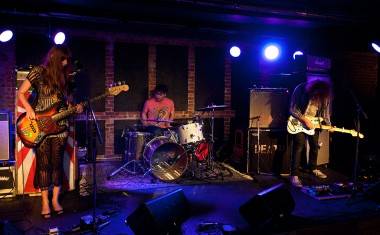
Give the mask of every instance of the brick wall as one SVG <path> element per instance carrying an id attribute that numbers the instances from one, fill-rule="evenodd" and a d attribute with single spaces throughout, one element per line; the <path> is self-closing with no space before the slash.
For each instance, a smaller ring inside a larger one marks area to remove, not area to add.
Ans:
<path id="1" fill-rule="evenodd" d="M 364 98 L 371 98 L 375 97 L 376 93 L 376 89 L 378 85 L 378 57 L 375 53 L 354 52 L 350 52 L 345 55 L 345 59 L 346 79 L 351 82 L 352 86 L 358 94 L 360 96 Z"/>

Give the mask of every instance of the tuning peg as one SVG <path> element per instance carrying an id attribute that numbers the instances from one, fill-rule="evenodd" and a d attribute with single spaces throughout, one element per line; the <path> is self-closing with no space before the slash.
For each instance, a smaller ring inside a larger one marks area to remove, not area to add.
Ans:
<path id="1" fill-rule="evenodd" d="M 120 86 L 122 84 L 121 81 L 119 81 L 116 83 Z"/>
<path id="2" fill-rule="evenodd" d="M 125 85 L 127 83 L 124 81 L 122 81 L 122 84 Z"/>

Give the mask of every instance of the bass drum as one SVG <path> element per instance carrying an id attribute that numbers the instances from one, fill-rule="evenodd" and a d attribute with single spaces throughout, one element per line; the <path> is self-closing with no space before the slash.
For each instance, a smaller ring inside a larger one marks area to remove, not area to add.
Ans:
<path id="1" fill-rule="evenodd" d="M 163 181 L 174 181 L 178 179 L 183 175 L 187 168 L 188 160 L 187 153 L 183 147 L 172 140 L 164 136 L 160 136 L 153 139 L 146 144 L 143 154 L 144 159 L 150 164 L 152 174 L 157 178 Z"/>

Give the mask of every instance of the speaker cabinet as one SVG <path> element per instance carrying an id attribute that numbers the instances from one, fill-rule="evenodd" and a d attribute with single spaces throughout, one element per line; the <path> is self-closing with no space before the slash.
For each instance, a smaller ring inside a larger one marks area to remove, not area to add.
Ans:
<path id="1" fill-rule="evenodd" d="M 18 229 L 10 222 L 6 220 L 4 221 L 0 221 L 0 234 L 5 235 L 20 235 L 24 234 L 23 232 Z"/>
<path id="2" fill-rule="evenodd" d="M 288 90 L 284 88 L 256 88 L 250 90 L 249 125 L 250 128 L 282 128 L 286 127 L 286 123 L 288 116 L 289 103 L 289 99 Z"/>
<path id="3" fill-rule="evenodd" d="M 132 214 L 127 217 L 126 222 L 132 230 L 136 235 L 143 234 L 167 234 L 172 232 L 178 229 L 182 222 L 187 218 L 189 209 L 188 202 L 181 188 L 180 189 L 170 193 L 147 202 L 139 206 Z"/>
<path id="4" fill-rule="evenodd" d="M 0 157 L 0 161 L 6 161 L 10 159 L 10 114 L 7 112 L 0 112 Z"/>
<path id="5" fill-rule="evenodd" d="M 14 166 L 11 166 L 7 167 L 0 167 L 0 198 L 7 197 L 11 197 L 15 196 L 15 170 Z"/>
<path id="6" fill-rule="evenodd" d="M 317 162 L 317 165 L 325 165 L 329 163 L 329 150 L 330 136 L 328 131 L 326 130 L 322 130 L 319 135 L 318 146 L 319 146 Z M 308 143 L 307 141 L 306 149 L 306 153 L 307 161 L 309 158 L 309 150 L 310 148 Z"/>
<path id="7" fill-rule="evenodd" d="M 290 150 L 288 147 L 288 135 L 285 129 L 258 129 L 254 128 L 249 130 L 249 144 L 250 164 L 249 171 L 258 173 L 285 174 L 290 174 Z"/>
<path id="8" fill-rule="evenodd" d="M 273 224 L 282 220 L 286 219 L 290 216 L 293 211 L 295 207 L 295 202 L 290 192 L 286 188 L 284 184 L 279 184 L 270 188 L 259 193 L 247 202 L 240 207 L 239 210 L 244 219 L 254 228 L 259 229 Z"/>
<path id="9" fill-rule="evenodd" d="M 380 182 L 378 182 L 368 188 L 366 192 L 365 190 L 364 196 L 371 200 L 377 201 L 375 202 L 380 203 Z"/>

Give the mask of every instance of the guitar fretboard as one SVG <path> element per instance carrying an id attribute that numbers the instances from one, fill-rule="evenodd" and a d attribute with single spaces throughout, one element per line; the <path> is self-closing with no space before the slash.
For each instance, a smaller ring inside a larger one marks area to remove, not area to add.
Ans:
<path id="1" fill-rule="evenodd" d="M 76 111 L 76 106 L 74 106 L 64 111 L 58 113 L 52 116 L 52 118 L 54 121 L 58 121 L 63 119 L 70 115 L 74 114 Z M 105 93 L 104 94 L 97 96 L 91 99 L 87 102 L 81 103 L 85 106 L 87 106 L 88 102 L 93 102 L 101 99 L 107 96 L 109 94 Z"/>

